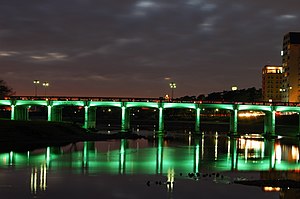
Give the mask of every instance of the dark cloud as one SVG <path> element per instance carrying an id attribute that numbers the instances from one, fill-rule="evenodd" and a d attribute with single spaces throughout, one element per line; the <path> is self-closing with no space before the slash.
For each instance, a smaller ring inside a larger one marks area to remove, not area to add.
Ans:
<path id="1" fill-rule="evenodd" d="M 267 64 L 281 64 L 280 53 L 283 34 L 290 31 L 298 31 L 299 18 L 298 9 L 300 3 L 296 0 L 277 1 L 263 0 L 258 1 L 206 0 L 189 0 L 181 1 L 159 0 L 65 0 L 55 1 L 45 0 L 41 1 L 33 0 L 22 1 L 10 0 L 0 2 L 0 63 L 2 71 L 1 78 L 5 80 L 20 94 L 32 94 L 33 87 L 32 80 L 37 79 L 49 81 L 51 85 L 51 95 L 73 95 L 157 97 L 169 93 L 168 82 L 173 81 L 177 82 L 176 95 L 195 95 L 228 89 L 234 84 L 242 88 L 261 86 L 261 68 Z M 164 80 L 167 76 L 171 80 Z"/>

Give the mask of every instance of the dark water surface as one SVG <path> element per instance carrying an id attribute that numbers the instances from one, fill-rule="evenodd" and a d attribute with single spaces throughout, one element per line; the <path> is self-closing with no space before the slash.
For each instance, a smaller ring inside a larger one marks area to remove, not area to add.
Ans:
<path id="1" fill-rule="evenodd" d="M 0 153 L 0 198 L 145 198 L 244 198 L 266 199 L 271 198 L 300 198 L 300 190 L 291 185 L 278 187 L 266 186 L 248 186 L 235 183 L 236 181 L 271 180 L 291 180 L 288 182 L 300 181 L 299 140 L 286 137 L 271 140 L 267 140 L 257 135 L 250 135 L 235 139 L 227 137 L 225 133 L 205 132 L 199 136 L 193 136 L 188 134 L 169 137 L 156 137 L 148 133 L 150 139 L 128 140 L 117 140 L 75 143 L 60 147 L 49 147 L 32 151 Z"/>

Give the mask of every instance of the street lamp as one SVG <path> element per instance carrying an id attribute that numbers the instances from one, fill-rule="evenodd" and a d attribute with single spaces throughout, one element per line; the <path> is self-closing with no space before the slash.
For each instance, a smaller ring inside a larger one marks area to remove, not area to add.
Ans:
<path id="1" fill-rule="evenodd" d="M 33 80 L 33 82 L 35 86 L 35 96 L 37 96 L 37 87 L 40 82 L 39 80 Z"/>
<path id="2" fill-rule="evenodd" d="M 174 89 L 176 89 L 176 83 L 175 82 L 171 82 L 169 85 L 171 89 L 171 100 L 173 100 L 174 94 Z"/>
<path id="3" fill-rule="evenodd" d="M 49 85 L 50 84 L 46 81 L 47 82 L 43 82 L 43 84 L 42 84 L 45 89 L 44 92 L 45 90 L 45 97 L 46 95 L 46 90 Z"/>

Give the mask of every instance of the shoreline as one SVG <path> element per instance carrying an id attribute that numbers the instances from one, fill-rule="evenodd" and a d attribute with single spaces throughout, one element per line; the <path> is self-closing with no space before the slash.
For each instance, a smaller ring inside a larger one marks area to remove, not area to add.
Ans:
<path id="1" fill-rule="evenodd" d="M 17 150 L 15 151 L 38 148 L 48 146 L 59 146 L 71 143 L 86 141 L 100 141 L 118 139 L 149 139 L 149 137 L 142 135 L 140 135 L 136 132 L 127 132 L 121 133 L 121 132 L 110 134 L 98 133 L 84 129 L 76 124 L 63 122 L 33 121 L 0 120 L 0 151 Z M 206 121 L 202 121 L 201 132 L 212 132 L 216 131 L 225 133 L 229 131 L 229 122 Z M 260 122 L 251 122 L 248 121 L 242 122 L 238 125 L 238 134 L 250 134 L 252 133 L 259 134 L 259 132 L 263 133 L 263 124 Z M 298 138 L 295 132 L 297 132 L 298 126 L 292 125 L 278 125 L 276 128 L 276 134 L 279 135 L 288 136 Z M 188 123 L 183 121 L 176 124 L 173 123 L 175 127 Z M 167 130 L 165 135 L 167 136 L 171 135 L 167 132 L 173 132 Z"/>

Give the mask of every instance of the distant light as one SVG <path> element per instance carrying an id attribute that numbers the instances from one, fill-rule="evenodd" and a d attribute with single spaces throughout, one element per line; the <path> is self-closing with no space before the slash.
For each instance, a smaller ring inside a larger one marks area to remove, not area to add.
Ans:
<path id="1" fill-rule="evenodd" d="M 279 187 L 263 187 L 263 190 L 266 192 L 277 192 L 281 191 L 281 188 Z"/>
<path id="2" fill-rule="evenodd" d="M 283 51 L 281 51 L 281 56 L 283 56 Z"/>
<path id="3" fill-rule="evenodd" d="M 232 86 L 231 89 L 233 91 L 235 91 L 239 88 L 236 86 Z"/>
<path id="4" fill-rule="evenodd" d="M 171 89 L 175 89 L 176 87 L 176 83 L 174 82 L 172 82 L 169 84 Z"/>
<path id="5" fill-rule="evenodd" d="M 49 86 L 49 82 L 43 82 L 43 84 L 41 84 L 45 87 L 48 87 Z"/>
<path id="6" fill-rule="evenodd" d="M 237 115 L 240 117 L 254 117 L 266 115 L 262 112 L 255 112 L 251 111 L 253 112 L 249 111 L 251 112 L 242 112 Z"/>

